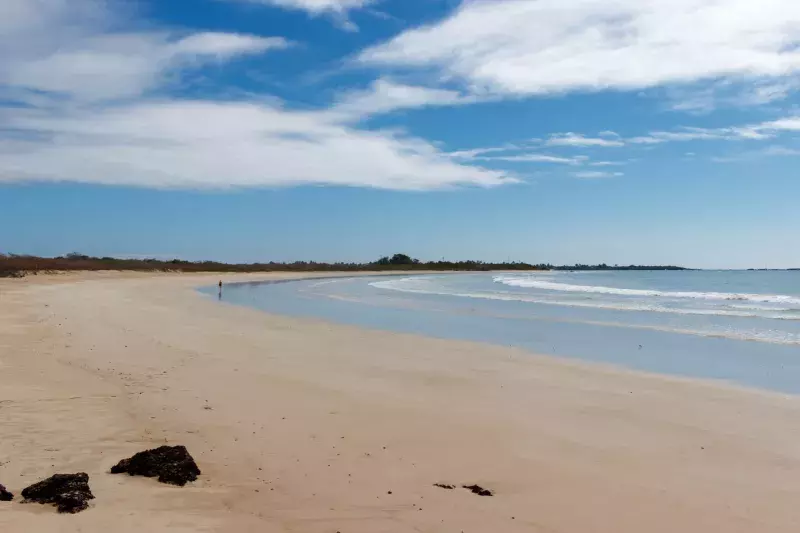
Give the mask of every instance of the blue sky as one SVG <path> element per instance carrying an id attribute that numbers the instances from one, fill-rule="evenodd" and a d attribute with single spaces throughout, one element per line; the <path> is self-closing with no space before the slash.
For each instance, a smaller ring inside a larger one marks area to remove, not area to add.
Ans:
<path id="1" fill-rule="evenodd" d="M 0 252 L 56 255 L 74 251 L 99 255 L 173 257 L 235 261 L 288 260 L 365 260 L 400 251 L 425 259 L 445 257 L 556 262 L 665 263 L 704 267 L 800 267 L 796 235 L 800 227 L 800 113 L 797 109 L 800 63 L 800 3 L 789 0 L 233 0 L 3 0 L 0 13 Z"/>

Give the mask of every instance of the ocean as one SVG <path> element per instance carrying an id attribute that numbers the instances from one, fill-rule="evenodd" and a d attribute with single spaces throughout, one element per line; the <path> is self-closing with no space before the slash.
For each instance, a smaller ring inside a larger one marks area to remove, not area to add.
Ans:
<path id="1" fill-rule="evenodd" d="M 223 301 L 255 307 L 273 313 L 316 318 L 371 328 L 518 347 L 532 352 L 609 364 L 650 372 L 718 380 L 789 393 L 800 393 L 800 271 L 602 271 L 594 272 L 478 273 L 320 279 L 285 282 L 232 284 L 225 287 Z M 203 292 L 216 294 L 210 287 Z"/>

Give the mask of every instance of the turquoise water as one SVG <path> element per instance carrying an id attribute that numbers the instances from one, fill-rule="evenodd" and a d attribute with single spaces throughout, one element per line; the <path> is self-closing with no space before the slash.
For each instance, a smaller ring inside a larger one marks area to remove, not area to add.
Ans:
<path id="1" fill-rule="evenodd" d="M 660 271 L 656 272 L 576 272 L 456 274 L 302 280 L 290 282 L 233 284 L 226 286 L 222 300 L 281 314 L 318 318 L 372 328 L 520 347 L 534 352 L 612 364 L 658 373 L 725 380 L 745 385 L 793 393 L 800 393 L 800 272 L 768 271 Z"/>

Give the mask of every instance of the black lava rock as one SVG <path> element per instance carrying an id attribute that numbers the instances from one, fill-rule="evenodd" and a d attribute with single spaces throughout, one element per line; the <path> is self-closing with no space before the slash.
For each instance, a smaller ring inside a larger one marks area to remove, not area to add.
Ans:
<path id="1" fill-rule="evenodd" d="M 132 476 L 157 477 L 159 482 L 180 486 L 184 486 L 187 482 L 195 481 L 201 472 L 192 457 L 184 446 L 163 446 L 155 449 L 140 452 L 129 458 L 121 461 L 111 469 L 111 474 L 127 473 Z"/>
<path id="2" fill-rule="evenodd" d="M 480 496 L 492 496 L 495 494 L 490 490 L 482 487 L 478 485 L 464 485 L 463 488 L 469 490 L 473 493 Z"/>
<path id="3" fill-rule="evenodd" d="M 88 508 L 88 501 L 95 498 L 88 485 L 89 477 L 85 472 L 76 474 L 58 474 L 28 487 L 21 492 L 25 502 L 35 502 L 43 504 L 55 504 L 59 513 L 78 513 Z"/>
<path id="4" fill-rule="evenodd" d="M 14 496 L 1 484 L 0 485 L 0 501 L 12 501 Z"/>

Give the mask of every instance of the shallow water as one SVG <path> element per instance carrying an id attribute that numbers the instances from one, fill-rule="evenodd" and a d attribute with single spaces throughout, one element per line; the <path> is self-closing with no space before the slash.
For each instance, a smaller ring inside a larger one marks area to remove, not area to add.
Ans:
<path id="1" fill-rule="evenodd" d="M 726 380 L 745 385 L 793 393 L 800 393 L 800 272 L 735 272 L 683 271 L 679 272 L 583 272 L 429 275 L 320 279 L 285 282 L 232 284 L 225 287 L 222 300 L 280 314 L 317 318 L 378 329 L 421 334 L 441 338 L 471 340 L 518 347 L 536 352 L 624 366 L 629 368 L 675 375 Z M 216 295 L 216 288 L 203 289 L 204 293 Z"/>

